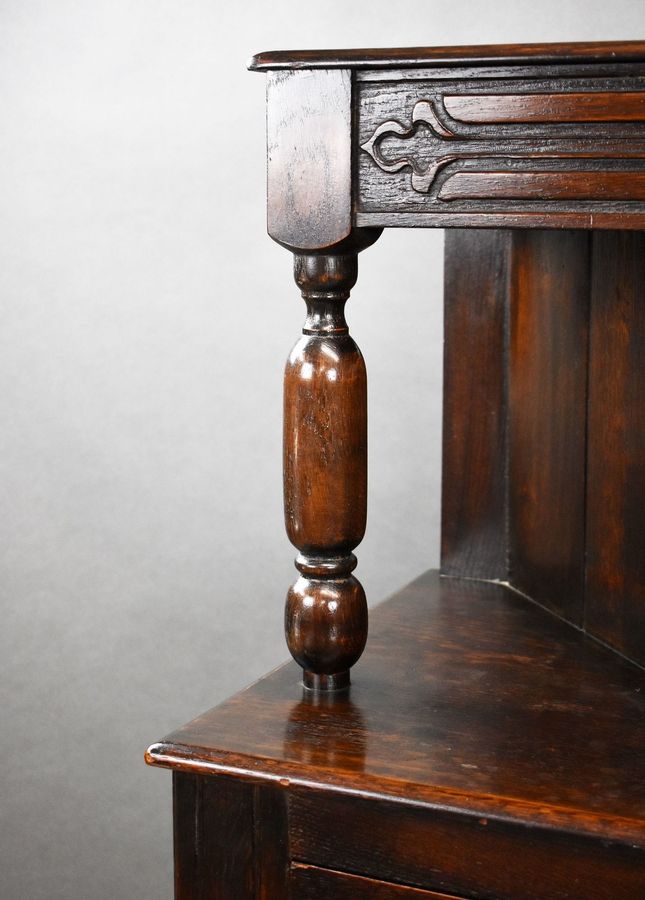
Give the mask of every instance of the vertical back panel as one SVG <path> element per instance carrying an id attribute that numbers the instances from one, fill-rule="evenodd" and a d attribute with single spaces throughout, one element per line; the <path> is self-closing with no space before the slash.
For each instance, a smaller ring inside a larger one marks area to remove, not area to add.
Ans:
<path id="1" fill-rule="evenodd" d="M 511 232 L 498 230 L 450 230 L 445 233 L 445 326 L 442 508 L 442 574 L 505 580 L 507 576 L 506 393 L 506 358 L 508 255 Z"/>
<path id="2" fill-rule="evenodd" d="M 446 238 L 446 317 L 442 539 L 442 574 L 506 581 L 637 662 L 645 665 L 645 232 L 526 231 L 452 231 Z"/>
<path id="3" fill-rule="evenodd" d="M 585 624 L 588 631 L 645 666 L 645 232 L 606 231 L 594 233 L 593 242 L 589 399 L 587 530 L 587 578 Z"/>
<path id="4" fill-rule="evenodd" d="M 509 354 L 509 512 L 510 580 L 514 586 L 579 626 L 583 618 L 584 587 L 585 462 L 589 284 L 589 233 L 582 231 L 523 230 L 513 234 L 510 289 L 511 307 Z"/>

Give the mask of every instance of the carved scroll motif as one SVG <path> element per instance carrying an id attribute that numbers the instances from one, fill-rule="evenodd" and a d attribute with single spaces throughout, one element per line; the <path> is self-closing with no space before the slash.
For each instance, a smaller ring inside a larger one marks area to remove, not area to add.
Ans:
<path id="1" fill-rule="evenodd" d="M 586 94 L 510 95 L 478 95 L 442 96 L 418 100 L 413 107 L 409 127 L 394 119 L 379 124 L 362 148 L 386 174 L 410 168 L 412 189 L 440 201 L 502 199 L 589 199 L 642 200 L 644 195 L 642 162 L 645 158 L 645 92 L 619 93 L 590 93 Z M 403 147 L 395 156 L 395 141 Z M 616 132 L 625 126 L 633 131 L 624 133 Z M 624 166 L 619 172 L 614 169 L 617 163 Z M 635 161 L 626 170 L 627 160 Z M 386 138 L 389 146 L 384 154 Z"/>
<path id="2" fill-rule="evenodd" d="M 456 157 L 449 155 L 441 156 L 432 161 L 429 167 L 424 168 L 413 157 L 408 156 L 389 162 L 383 157 L 380 147 L 382 140 L 388 136 L 397 135 L 403 140 L 413 137 L 420 123 L 426 124 L 435 136 L 447 140 L 455 139 L 457 135 L 441 120 L 437 100 L 421 100 L 416 103 L 412 111 L 412 124 L 408 128 L 394 120 L 387 121 L 378 126 L 370 139 L 360 147 L 370 155 L 381 169 L 386 172 L 396 172 L 408 166 L 412 169 L 412 188 L 421 193 L 428 192 L 439 170 Z"/>

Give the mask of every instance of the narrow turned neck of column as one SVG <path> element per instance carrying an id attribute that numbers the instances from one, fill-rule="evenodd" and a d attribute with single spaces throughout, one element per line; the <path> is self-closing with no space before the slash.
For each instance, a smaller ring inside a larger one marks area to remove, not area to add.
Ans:
<path id="1" fill-rule="evenodd" d="M 295 254 L 294 259 L 294 277 L 307 304 L 307 316 L 302 333 L 314 335 L 340 335 L 349 333 L 344 314 L 345 303 L 357 278 L 357 254 L 334 255 L 318 254 Z"/>
<path id="2" fill-rule="evenodd" d="M 352 552 L 344 555 L 310 555 L 303 553 L 299 553 L 295 560 L 295 565 L 298 571 L 307 578 L 345 578 L 353 572 L 357 565 L 357 558 Z"/>
<path id="3" fill-rule="evenodd" d="M 344 313 L 345 303 L 349 295 L 349 291 L 342 295 L 338 293 L 320 293 L 303 291 L 302 295 L 307 305 L 307 315 L 302 329 L 304 334 L 315 335 L 337 335 L 348 334 L 349 330 Z"/>

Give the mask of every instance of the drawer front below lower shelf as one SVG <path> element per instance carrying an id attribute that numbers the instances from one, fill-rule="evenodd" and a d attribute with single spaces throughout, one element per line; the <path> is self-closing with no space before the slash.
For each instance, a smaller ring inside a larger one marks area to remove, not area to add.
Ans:
<path id="1" fill-rule="evenodd" d="M 645 877 L 645 851 L 635 846 L 558 830 L 431 809 L 399 803 L 306 790 L 292 790 L 289 801 L 289 845 L 292 860 L 329 871 L 353 872 L 387 886 L 383 898 L 453 896 L 502 900 L 627 900 L 642 900 Z M 415 886 L 421 893 L 397 894 L 390 883 Z M 296 899 L 324 897 L 317 893 L 295 894 Z"/>
<path id="2" fill-rule="evenodd" d="M 293 864 L 290 874 L 290 889 L 291 897 L 301 900 L 362 900 L 460 900 L 454 896 L 421 889 L 392 884 L 367 878 L 301 864 Z"/>

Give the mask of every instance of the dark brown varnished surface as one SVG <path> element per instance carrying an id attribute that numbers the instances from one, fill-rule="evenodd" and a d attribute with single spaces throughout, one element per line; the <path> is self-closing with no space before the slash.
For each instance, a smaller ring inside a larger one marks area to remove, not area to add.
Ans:
<path id="1" fill-rule="evenodd" d="M 645 42 L 617 43 L 360 50 L 279 52 L 255 56 L 250 68 L 267 71 L 267 110 L 268 234 L 291 249 L 314 250 L 335 246 L 357 227 L 462 227 L 645 228 Z"/>
<path id="2" fill-rule="evenodd" d="M 587 508 L 587 590 L 586 626 L 612 645 L 645 666 L 645 233 L 602 232 L 593 236 L 594 258 L 592 278 L 589 390 L 588 503 Z"/>
<path id="3" fill-rule="evenodd" d="M 645 877 L 645 853 L 628 841 L 608 841 L 562 829 L 527 825 L 487 816 L 470 816 L 438 808 L 426 809 L 413 805 L 294 789 L 289 800 L 290 854 L 295 859 L 328 868 L 362 873 L 386 882 L 397 882 L 462 896 L 500 900 L 632 900 L 641 900 Z M 327 900 L 337 900 L 332 892 Z"/>
<path id="4" fill-rule="evenodd" d="M 444 260 L 444 343 L 441 565 L 443 574 L 475 578 L 508 580 L 507 391 L 508 301 L 511 235 L 508 231 L 456 230 L 446 233 Z"/>
<path id="5" fill-rule="evenodd" d="M 191 900 L 203 896 L 204 886 L 217 880 L 221 894 L 225 897 L 234 897 L 238 900 L 255 900 L 253 844 L 248 838 L 253 831 L 253 786 L 233 779 L 217 781 L 200 778 L 192 774 L 174 773 L 173 784 L 173 809 L 175 828 L 175 900 Z"/>
<path id="6" fill-rule="evenodd" d="M 444 102 L 446 112 L 454 119 L 467 123 L 524 123 L 537 122 L 550 123 L 638 121 L 645 119 L 645 95 L 642 91 L 621 93 L 595 90 L 586 92 L 556 93 L 495 94 L 445 95 Z"/>
<path id="7" fill-rule="evenodd" d="M 593 42 L 512 44 L 436 47 L 356 49 L 274 51 L 260 52 L 252 57 L 247 66 L 252 70 L 315 68 L 372 68 L 385 67 L 394 68 L 429 65 L 474 65 L 569 62 L 573 63 L 645 61 L 645 41 L 619 41 L 615 42 Z"/>
<path id="8" fill-rule="evenodd" d="M 554 231 L 544 230 L 503 231 L 459 230 L 446 234 L 442 568 L 445 574 L 503 580 L 642 665 L 645 661 L 645 535 L 642 524 L 645 499 L 645 419 L 641 397 L 645 319 L 643 312 L 643 233 Z"/>
<path id="9" fill-rule="evenodd" d="M 311 250 L 336 245 L 349 236 L 352 227 L 351 118 L 352 90 L 350 73 L 342 70 L 323 70 L 314 72 L 269 73 L 267 80 L 267 231 L 273 239 L 291 249 Z"/>
<path id="10" fill-rule="evenodd" d="M 504 586 L 440 578 L 429 572 L 373 613 L 371 638 L 348 695 L 316 700 L 302 690 L 296 665 L 285 665 L 232 699 L 180 729 L 148 750 L 147 762 L 200 773 L 235 773 L 238 777 L 328 788 L 345 794 L 403 799 L 407 802 L 566 829 L 575 833 L 644 842 L 645 780 L 642 750 L 645 734 L 643 673 Z"/>
<path id="11" fill-rule="evenodd" d="M 363 587 L 352 573 L 358 561 L 352 552 L 364 536 L 367 512 L 367 376 L 362 354 L 349 332 L 343 309 L 358 276 L 357 251 L 377 238 L 378 234 L 352 234 L 352 246 L 337 254 L 295 254 L 294 275 L 308 308 L 302 335 L 290 353 L 285 370 L 283 430 L 284 509 L 287 535 L 299 552 L 295 564 L 301 576 L 288 591 L 285 610 L 285 633 L 290 652 L 304 670 L 304 684 L 315 689 L 337 689 L 348 685 L 350 668 L 361 655 L 368 633 L 368 609 Z"/>
<path id="12" fill-rule="evenodd" d="M 645 67 L 641 64 L 618 78 L 605 70 L 584 79 L 537 69 L 529 78 L 525 73 L 490 74 L 478 69 L 450 80 L 433 73 L 411 79 L 399 73 L 388 82 L 362 79 L 356 86 L 357 169 L 355 179 L 355 223 L 384 225 L 407 224 L 422 227 L 463 225 L 462 216 L 470 216 L 469 224 L 522 224 L 529 226 L 642 228 L 645 220 Z"/>
<path id="13" fill-rule="evenodd" d="M 585 452 L 587 409 L 587 379 L 590 245 L 588 233 L 571 231 L 561 233 L 540 230 L 509 234 L 510 250 L 508 380 L 509 580 L 515 587 L 577 625 L 583 625 L 585 534 Z"/>
<path id="14" fill-rule="evenodd" d="M 271 784 L 260 789 L 257 785 L 231 778 L 212 779 L 185 772 L 173 772 L 173 798 L 175 877 L 175 900 L 205 900 L 214 896 L 221 900 L 278 900 L 287 897 L 288 859 L 286 824 L 286 798 L 283 791 Z"/>
<path id="15" fill-rule="evenodd" d="M 488 172 L 475 174 L 457 173 L 441 191 L 441 200 L 485 200 L 490 199 L 531 201 L 544 198 L 568 200 L 585 200 L 592 191 L 599 197 L 603 196 L 608 200 L 645 200 L 645 172 L 628 173 L 579 171 L 567 173 L 565 181 L 559 174 L 539 173 Z"/>
<path id="16" fill-rule="evenodd" d="M 296 864 L 291 868 L 290 879 L 292 894 L 298 900 L 340 900 L 455 900 L 453 896 L 395 884 L 388 884 L 381 881 L 315 867 L 304 864 Z"/>
<path id="17" fill-rule="evenodd" d="M 288 594 L 285 623 L 289 647 L 316 691 L 303 690 L 298 668 L 290 663 L 149 749 L 148 763 L 174 768 L 176 896 L 182 900 L 340 900 L 456 897 L 486 900 L 637 900 L 645 896 L 645 673 L 614 650 L 643 662 L 645 449 L 643 268 L 645 215 L 645 42 L 273 53 L 256 56 L 250 66 L 268 72 L 268 228 L 270 236 L 295 254 L 295 278 L 308 305 L 307 323 L 287 366 L 285 386 L 285 514 L 301 577 Z M 446 340 L 442 567 L 453 579 L 428 573 L 373 613 L 370 643 L 347 690 L 348 668 L 361 655 L 367 628 L 365 597 L 351 570 L 366 523 L 365 372 L 359 350 L 348 334 L 341 310 L 356 276 L 356 256 L 386 226 L 495 228 L 453 232 L 446 251 Z M 578 626 L 565 623 L 523 594 Z"/>
<path id="18" fill-rule="evenodd" d="M 367 510 L 367 376 L 362 354 L 350 334 L 344 315 L 344 306 L 357 277 L 357 258 L 354 254 L 336 257 L 324 255 L 296 257 L 296 278 L 309 308 L 303 333 L 291 351 L 286 365 L 284 403 L 284 467 L 285 521 L 288 538 L 303 554 L 345 557 L 361 542 L 365 530 Z"/>

